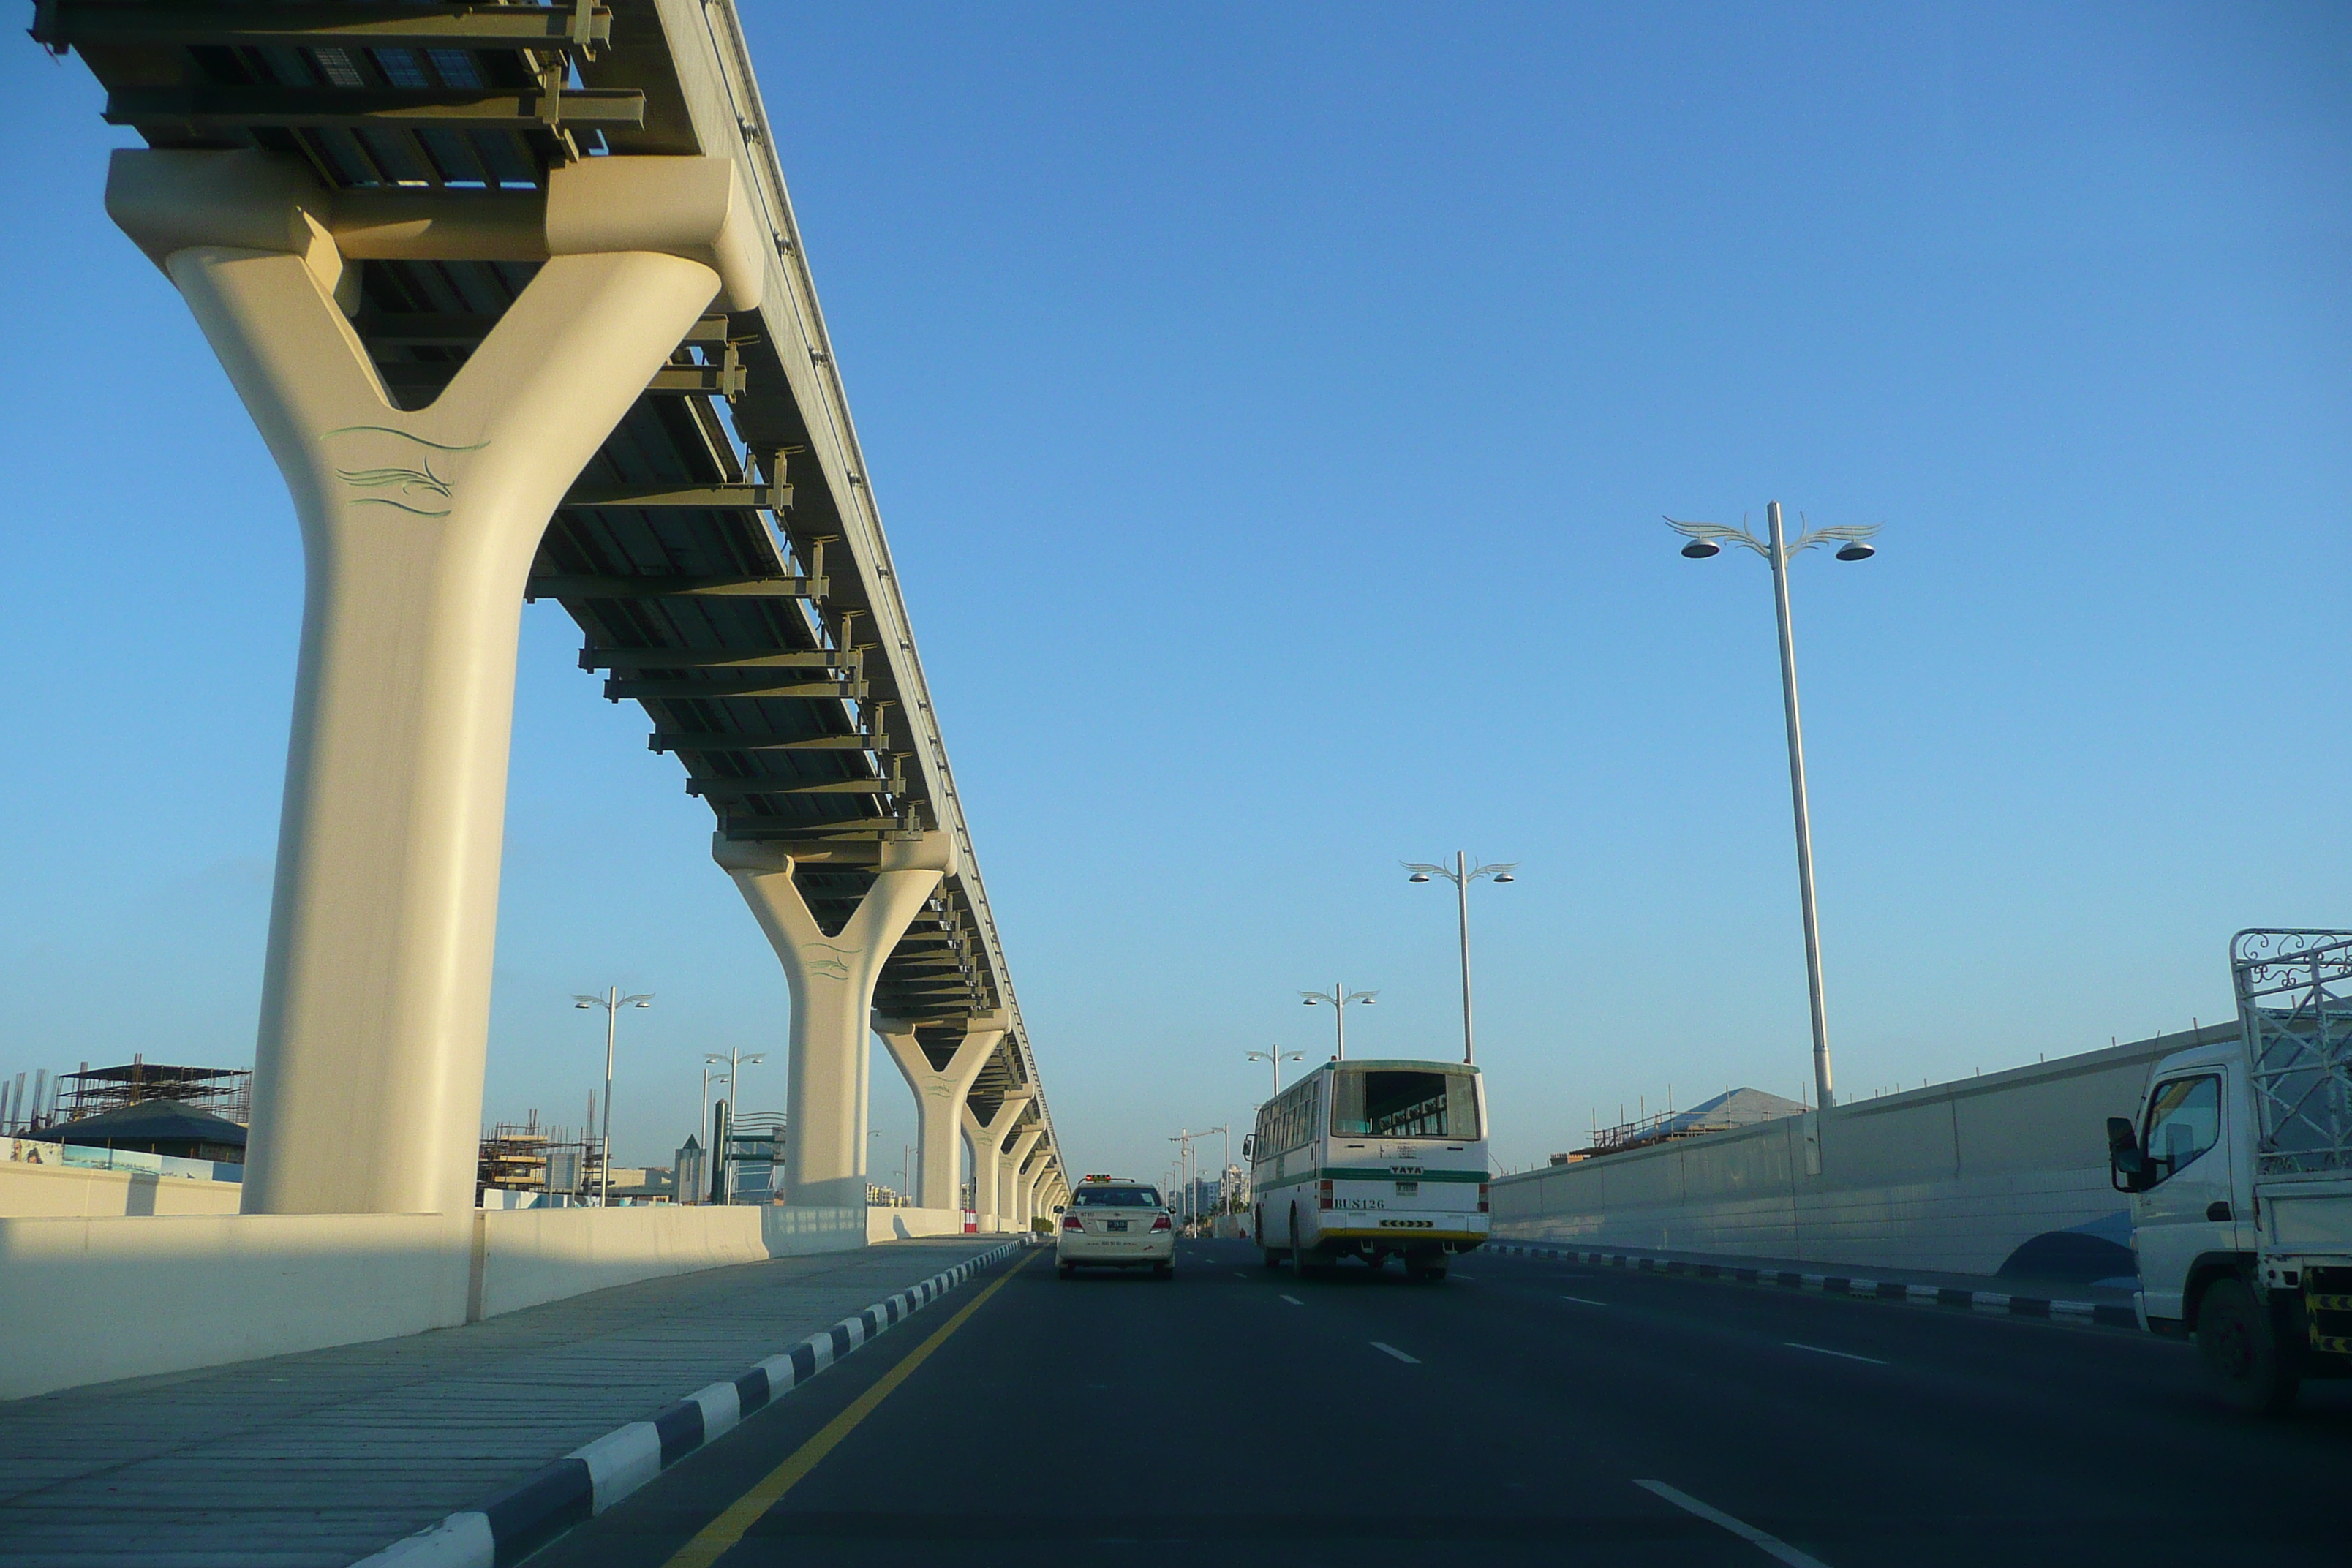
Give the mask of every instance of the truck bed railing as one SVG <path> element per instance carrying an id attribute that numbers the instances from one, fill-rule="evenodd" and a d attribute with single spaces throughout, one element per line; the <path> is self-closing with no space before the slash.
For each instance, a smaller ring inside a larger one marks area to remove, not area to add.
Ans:
<path id="1" fill-rule="evenodd" d="M 2260 1176 L 2322 1175 L 2352 1173 L 2352 931 L 2252 929 L 2236 933 L 2231 945 L 2233 985 L 2249 1061 L 2258 1132 L 2256 1168 Z"/>

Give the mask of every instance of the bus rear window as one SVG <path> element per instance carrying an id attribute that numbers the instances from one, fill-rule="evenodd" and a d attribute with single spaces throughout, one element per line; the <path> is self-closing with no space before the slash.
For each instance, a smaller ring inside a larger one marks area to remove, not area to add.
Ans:
<path id="1" fill-rule="evenodd" d="M 1475 1085 L 1471 1075 L 1428 1071 L 1375 1069 L 1359 1072 L 1342 1071 L 1335 1076 L 1332 1124 L 1334 1136 L 1474 1140 L 1479 1137 Z"/>
<path id="2" fill-rule="evenodd" d="M 1072 1195 L 1076 1206 L 1137 1208 L 1156 1208 L 1161 1205 L 1156 1189 L 1132 1186 L 1083 1185 Z"/>

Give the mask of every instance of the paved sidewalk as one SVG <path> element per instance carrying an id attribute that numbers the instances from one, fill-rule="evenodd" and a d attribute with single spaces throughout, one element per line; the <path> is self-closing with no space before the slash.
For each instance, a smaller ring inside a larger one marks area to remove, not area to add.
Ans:
<path id="1" fill-rule="evenodd" d="M 0 1405 L 0 1563 L 79 1568 L 115 1563 L 143 1568 L 341 1568 L 520 1481 L 557 1458 L 781 1350 L 1003 1241 L 1003 1237 L 899 1242 L 637 1282 L 458 1328 L 200 1371 L 121 1381 Z"/>

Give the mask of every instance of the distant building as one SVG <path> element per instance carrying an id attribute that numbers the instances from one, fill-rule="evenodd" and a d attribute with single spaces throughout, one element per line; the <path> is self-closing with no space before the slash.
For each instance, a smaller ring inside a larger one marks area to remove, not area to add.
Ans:
<path id="1" fill-rule="evenodd" d="M 1223 1178 L 1202 1176 L 1195 1179 L 1174 1194 L 1175 1205 L 1182 1212 L 1193 1215 L 1207 1215 L 1218 1212 L 1226 1183 Z"/>
<path id="2" fill-rule="evenodd" d="M 760 1204 L 782 1201 L 775 1186 L 777 1169 L 783 1153 L 785 1116 L 777 1112 L 745 1112 L 730 1117 L 727 1131 L 725 1184 L 728 1203 Z"/>
<path id="3" fill-rule="evenodd" d="M 57 1110 L 61 1121 L 73 1121 L 152 1100 L 176 1101 L 242 1125 L 250 1122 L 251 1070 L 150 1064 L 138 1052 L 128 1065 L 92 1068 L 84 1064 L 79 1072 L 58 1075 L 62 1100 Z"/>
<path id="4" fill-rule="evenodd" d="M 671 1169 L 657 1167 L 614 1167 L 611 1173 L 612 1186 L 611 1194 L 614 1204 L 665 1204 L 676 1201 L 676 1184 Z"/>
<path id="5" fill-rule="evenodd" d="M 601 1173 L 601 1143 L 585 1130 L 574 1138 L 567 1128 L 540 1123 L 534 1110 L 524 1123 L 503 1122 L 495 1125 L 480 1142 L 478 1161 L 478 1194 L 494 1190 L 579 1196 L 594 1188 Z"/>
<path id="6" fill-rule="evenodd" d="M 0 1086 L 0 1134 L 53 1136 L 56 1128 L 152 1100 L 177 1102 L 242 1126 L 250 1121 L 250 1070 L 151 1064 L 139 1053 L 127 1064 L 92 1068 L 85 1061 L 77 1072 L 57 1074 L 53 1081 L 46 1068 L 34 1072 L 29 1087 L 24 1072 Z"/>
<path id="7" fill-rule="evenodd" d="M 697 1134 L 689 1134 L 688 1140 L 676 1152 L 674 1187 L 677 1202 L 687 1204 L 700 1204 L 706 1202 L 709 1194 L 709 1170 L 707 1152 Z"/>
<path id="8" fill-rule="evenodd" d="M 49 1141 L 71 1145 L 121 1150 L 225 1163 L 243 1163 L 247 1143 L 247 1128 L 228 1119 L 172 1099 L 148 1099 L 58 1124 L 44 1131 Z"/>

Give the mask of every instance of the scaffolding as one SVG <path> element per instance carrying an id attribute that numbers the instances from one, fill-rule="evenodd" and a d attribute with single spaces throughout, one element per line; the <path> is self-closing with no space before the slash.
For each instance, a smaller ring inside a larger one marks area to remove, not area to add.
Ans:
<path id="1" fill-rule="evenodd" d="M 1588 1149 L 1551 1156 L 1550 1163 L 1556 1165 L 1736 1130 L 1804 1111 L 1804 1105 L 1748 1087 L 1727 1091 L 1696 1106 L 1679 1111 L 1670 1110 L 1612 1126 L 1593 1128 Z"/>
<path id="2" fill-rule="evenodd" d="M 575 1136 L 568 1127 L 540 1123 L 534 1109 L 524 1122 L 496 1123 L 480 1141 L 478 1171 L 478 1202 L 482 1192 L 491 1189 L 584 1197 L 597 1190 L 602 1174 L 603 1152 L 600 1139 L 585 1129 Z"/>
<path id="3" fill-rule="evenodd" d="M 71 1121 L 152 1100 L 171 1100 L 244 1124 L 250 1124 L 251 1070 L 150 1064 L 140 1052 L 126 1065 L 92 1068 L 85 1061 L 77 1072 L 59 1075 L 59 1100 L 52 1121 Z"/>

